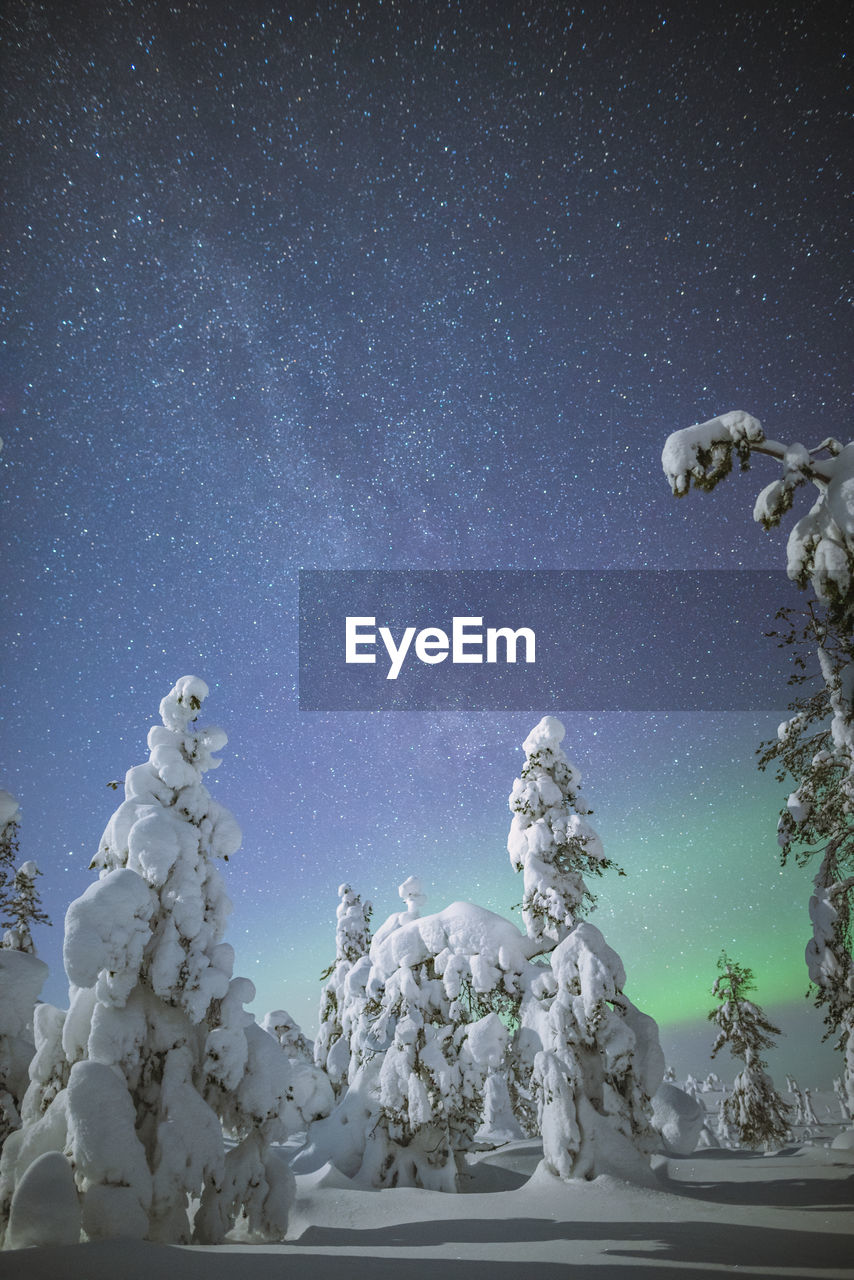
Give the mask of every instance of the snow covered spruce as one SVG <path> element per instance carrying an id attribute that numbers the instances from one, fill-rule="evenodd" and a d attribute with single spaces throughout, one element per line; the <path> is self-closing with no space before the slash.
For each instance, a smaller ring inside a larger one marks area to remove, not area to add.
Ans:
<path id="1" fill-rule="evenodd" d="M 661 462 L 675 495 L 682 496 L 694 485 L 709 491 L 730 472 L 734 455 L 746 469 L 753 454 L 769 455 L 781 464 L 781 476 L 763 489 L 756 500 L 753 517 L 767 529 L 775 528 L 792 507 L 797 489 L 812 484 L 817 494 L 811 509 L 793 525 L 787 540 L 787 575 L 802 588 L 811 587 L 815 595 L 797 622 L 794 610 L 780 610 L 790 627 L 782 642 L 793 647 L 797 670 L 791 682 L 800 686 L 815 662 L 821 684 L 810 694 L 798 697 L 789 705 L 793 715 L 779 726 L 776 740 L 764 745 L 759 767 L 775 766 L 780 782 L 793 777 L 796 784 L 781 812 L 777 831 L 784 864 L 791 852 L 800 865 L 819 858 L 809 910 L 813 934 L 806 948 L 806 963 L 829 1033 L 835 1033 L 846 1056 L 844 1077 L 848 1109 L 854 1115 L 854 963 L 849 946 L 854 899 L 854 444 L 827 438 L 810 450 L 798 442 L 787 446 L 767 438 L 758 420 L 739 410 L 672 434 L 665 443 Z"/>
<path id="2" fill-rule="evenodd" d="M 359 1184 L 374 1186 L 418 1186 L 436 1190 L 455 1191 L 463 1153 L 472 1149 L 483 1115 L 486 1082 L 503 1061 L 509 1033 L 495 1012 L 473 1018 L 470 992 L 510 991 L 518 994 L 519 977 L 528 966 L 522 936 L 514 925 L 493 913 L 469 903 L 455 903 L 435 914 L 421 916 L 424 895 L 415 876 L 399 887 L 407 909 L 392 915 L 374 935 L 361 977 L 345 988 L 343 1019 L 350 1026 L 348 1084 L 332 1116 L 311 1128 L 309 1146 L 293 1161 L 296 1172 L 310 1171 L 329 1161 Z"/>
<path id="3" fill-rule="evenodd" d="M 310 1172 L 329 1162 L 362 1185 L 456 1189 L 463 1158 L 481 1136 L 505 1140 L 535 1126 L 543 1135 L 546 1169 L 561 1177 L 593 1177 L 605 1172 L 646 1180 L 655 1136 L 650 1126 L 650 1100 L 665 1070 L 655 1024 L 625 998 L 623 965 L 597 929 L 579 916 L 593 897 L 582 875 L 610 868 L 578 792 L 578 776 L 560 749 L 564 726 L 547 716 L 525 741 L 527 762 L 509 800 L 514 816 L 509 843 L 512 864 L 525 875 L 524 913 L 527 935 L 506 919 L 473 904 L 458 902 L 432 915 L 422 915 L 423 893 L 415 876 L 399 887 L 407 909 L 392 915 L 377 931 L 365 956 L 355 957 L 336 993 L 340 1080 L 344 1081 L 343 1045 L 349 1050 L 345 1084 L 334 1112 L 311 1128 L 308 1146 L 293 1161 L 296 1172 Z M 344 885 L 338 923 L 350 893 Z"/>
<path id="4" fill-rule="evenodd" d="M 325 1070 L 337 1096 L 345 1083 L 350 1064 L 350 1018 L 345 1026 L 345 1010 L 352 1018 L 353 1004 L 352 992 L 347 990 L 352 971 L 368 954 L 372 906 L 352 890 L 349 884 L 342 884 L 338 889 L 339 902 L 337 910 L 335 962 L 321 976 L 328 979 L 321 996 L 319 1015 L 319 1029 L 314 1048 L 315 1063 Z"/>
<path id="5" fill-rule="evenodd" d="M 35 1018 L 36 1053 L 22 1107 L 22 1127 L 8 1137 L 0 1166 L 0 1211 L 8 1247 L 77 1241 L 82 1230 L 87 1238 L 132 1236 L 167 1242 L 218 1243 L 243 1213 L 247 1230 L 270 1240 L 284 1237 L 293 1183 L 288 1167 L 270 1148 L 283 1137 L 289 1066 L 281 1047 L 242 1008 L 255 994 L 250 981 L 232 977 L 233 951 L 222 939 L 230 906 L 215 861 L 235 853 L 242 837 L 232 815 L 213 799 L 201 781 L 227 739 L 220 729 L 194 726 L 208 689 L 200 679 L 184 676 L 160 704 L 161 723 L 148 733 L 149 760 L 127 772 L 124 800 L 108 824 L 93 862 L 100 876 L 67 910 L 63 958 L 70 983 L 68 1012 L 41 1004 Z M 234 1143 L 226 1150 L 224 1129 Z"/>
<path id="6" fill-rule="evenodd" d="M 564 726 L 556 719 L 547 715 L 523 743 L 527 761 L 509 796 L 513 817 L 508 845 L 512 865 L 524 874 L 523 908 L 530 956 L 549 952 L 549 968 L 533 967 L 526 975 L 515 1049 L 518 1075 L 530 1077 L 547 1168 L 559 1176 L 592 1178 L 601 1173 L 629 1174 L 637 1179 L 649 1175 L 648 1155 L 657 1140 L 651 1126 L 651 1099 L 662 1082 L 665 1066 L 655 1021 L 635 1008 L 623 993 L 626 978 L 622 963 L 596 927 L 580 917 L 593 898 L 583 874 L 600 874 L 614 865 L 604 856 L 598 835 L 586 820 L 588 811 L 579 791 L 580 777 L 563 752 Z"/>
<path id="7" fill-rule="evenodd" d="M 762 1057 L 762 1050 L 772 1047 L 779 1031 L 748 996 L 748 992 L 755 989 L 752 970 L 731 960 L 724 952 L 717 963 L 720 974 L 713 985 L 713 995 L 720 1003 L 707 1016 L 719 1029 L 712 1051 L 712 1058 L 724 1047 L 744 1063 L 743 1070 L 736 1076 L 732 1091 L 723 1101 L 721 1110 L 724 1127 L 732 1126 L 741 1144 L 748 1147 L 761 1147 L 768 1152 L 785 1142 L 790 1132 L 790 1109 L 775 1089 Z"/>
<path id="8" fill-rule="evenodd" d="M 38 872 L 34 862 L 28 860 L 16 868 L 21 813 L 18 802 L 8 791 L 0 790 L 0 908 L 4 916 L 0 924 L 5 930 L 0 947 L 0 1148 L 4 1144 L 8 1134 L 19 1127 L 21 1102 L 28 1084 L 28 1066 L 34 1052 L 33 1029 L 34 1007 L 48 972 L 47 965 L 36 956 L 31 931 L 34 922 L 47 922 L 46 913 L 41 909 L 34 880 Z"/>

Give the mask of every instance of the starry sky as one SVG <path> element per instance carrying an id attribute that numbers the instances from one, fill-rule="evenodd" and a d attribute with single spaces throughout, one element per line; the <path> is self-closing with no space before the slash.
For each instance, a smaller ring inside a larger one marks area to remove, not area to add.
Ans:
<path id="1" fill-rule="evenodd" d="M 721 947 L 756 971 L 759 1002 L 802 1023 L 809 873 L 778 867 L 775 829 L 781 786 L 754 768 L 754 751 L 782 716 L 768 711 L 603 713 L 558 706 L 511 712 L 299 712 L 297 698 L 298 569 L 781 569 L 785 534 L 765 534 L 750 518 L 756 492 L 774 476 L 769 459 L 710 494 L 673 501 L 659 463 L 668 432 L 737 407 L 757 415 L 775 439 L 849 438 L 850 350 L 848 249 L 850 28 L 837 4 L 544 4 L 465 2 L 310 3 L 8 0 L 2 20 L 3 330 L 0 418 L 4 581 L 0 782 L 22 802 L 21 855 L 37 860 L 53 926 L 36 937 L 51 971 L 44 998 L 66 1004 L 61 945 L 64 908 L 92 879 L 87 866 L 118 797 L 107 785 L 141 760 L 160 699 L 182 674 L 199 674 L 212 688 L 205 717 L 228 731 L 222 767 L 208 782 L 244 828 L 244 846 L 225 868 L 237 971 L 257 983 L 256 1012 L 284 1006 L 314 1033 L 320 972 L 333 956 L 337 886 L 345 880 L 374 903 L 377 922 L 398 907 L 397 884 L 419 873 L 432 910 L 461 897 L 511 915 L 522 891 L 506 856 L 507 794 L 523 762 L 521 742 L 543 713 L 559 714 L 608 852 L 628 873 L 600 881 L 597 923 L 627 963 L 629 994 L 675 1035 L 705 1013 Z"/>

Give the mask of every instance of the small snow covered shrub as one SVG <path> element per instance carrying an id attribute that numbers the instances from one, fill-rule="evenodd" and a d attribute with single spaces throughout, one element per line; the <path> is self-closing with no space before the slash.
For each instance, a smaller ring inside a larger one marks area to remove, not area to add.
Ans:
<path id="1" fill-rule="evenodd" d="M 334 1092 L 327 1073 L 313 1062 L 313 1044 L 307 1039 L 294 1019 L 284 1009 L 267 1012 L 261 1023 L 261 1028 L 278 1043 L 289 1063 L 290 1081 L 287 1094 L 288 1104 L 285 1117 L 289 1131 L 296 1132 L 304 1130 L 313 1122 L 328 1115 L 334 1104 Z"/>
<path id="2" fill-rule="evenodd" d="M 255 993 L 250 981 L 232 977 L 233 951 L 222 939 L 230 905 L 215 861 L 237 851 L 241 836 L 232 815 L 213 799 L 201 781 L 205 772 L 219 764 L 213 753 L 227 744 L 223 731 L 194 725 L 208 690 L 200 679 L 184 676 L 161 703 L 161 723 L 148 733 L 149 760 L 127 772 L 124 800 L 108 823 L 93 862 L 100 876 L 67 910 L 63 956 L 70 984 L 68 1014 L 43 1005 L 36 1020 L 36 1056 L 22 1109 L 23 1125 L 6 1143 L 0 1168 L 0 1213 L 4 1222 L 35 1161 L 49 1151 L 70 1159 L 87 1237 L 128 1235 L 175 1243 L 219 1241 L 243 1212 L 253 1232 L 270 1239 L 283 1236 L 292 1186 L 270 1144 L 285 1136 L 284 1116 L 290 1079 L 287 1057 L 242 1007 Z M 226 1154 L 224 1127 L 236 1143 Z"/>
<path id="3" fill-rule="evenodd" d="M 660 1136 L 664 1151 L 674 1155 L 689 1155 L 697 1148 L 707 1119 L 705 1108 L 698 1098 L 678 1088 L 674 1083 L 664 1081 L 652 1099 L 652 1126 Z"/>

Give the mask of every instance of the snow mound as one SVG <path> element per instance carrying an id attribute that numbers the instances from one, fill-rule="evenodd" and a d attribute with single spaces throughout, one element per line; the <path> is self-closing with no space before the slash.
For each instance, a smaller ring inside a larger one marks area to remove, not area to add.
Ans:
<path id="1" fill-rule="evenodd" d="M 848 1153 L 852 1161 L 854 1161 L 854 1128 L 849 1128 L 841 1132 L 835 1137 L 830 1145 L 832 1150 L 836 1152 L 844 1152 Z"/>
<path id="2" fill-rule="evenodd" d="M 40 1246 L 76 1244 L 79 1240 L 81 1223 L 81 1210 L 72 1170 L 68 1160 L 59 1152 L 49 1151 L 37 1158 L 29 1167 L 16 1188 L 11 1205 L 6 1241 L 6 1248 L 19 1249 Z"/>
<path id="3" fill-rule="evenodd" d="M 652 1098 L 652 1126 L 660 1134 L 665 1151 L 673 1155 L 687 1155 L 696 1150 L 706 1119 L 705 1110 L 697 1100 L 669 1082 L 664 1082 Z"/>

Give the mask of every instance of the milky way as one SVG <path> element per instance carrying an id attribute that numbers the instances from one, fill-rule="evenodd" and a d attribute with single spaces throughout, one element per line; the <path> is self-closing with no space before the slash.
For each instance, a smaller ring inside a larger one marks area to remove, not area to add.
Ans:
<path id="1" fill-rule="evenodd" d="M 56 924 L 37 939 L 53 970 L 46 997 L 65 1003 L 60 954 L 62 912 L 89 881 L 88 863 L 117 796 L 105 786 L 142 758 L 160 698 L 186 672 L 210 683 L 209 716 L 230 734 L 214 789 L 244 827 L 244 848 L 226 868 L 238 969 L 259 985 L 258 1011 L 285 1004 L 312 1030 L 320 971 L 331 957 L 337 885 L 346 878 L 386 915 L 406 874 L 421 873 L 434 910 L 460 896 L 509 912 L 522 893 L 505 853 L 508 795 L 527 731 L 545 711 L 560 714 L 609 851 L 629 874 L 600 886 L 600 923 L 627 963 L 630 991 L 663 1021 L 703 1014 L 722 945 L 754 968 L 767 1000 L 801 998 L 808 876 L 778 868 L 774 832 L 780 787 L 754 772 L 753 750 L 780 717 L 754 714 L 581 714 L 569 706 L 501 714 L 299 714 L 296 698 L 296 576 L 298 568 L 782 568 L 784 539 L 752 524 L 753 499 L 772 471 L 735 477 L 714 494 L 673 502 L 659 464 L 667 433 L 734 407 L 754 412 L 777 440 L 849 437 L 847 36 L 836 4 L 729 6 L 420 4 L 10 3 L 3 18 L 4 318 L 2 413 L 6 596 L 1 780 L 23 803 L 22 850 L 43 868 L 43 897 Z"/>

